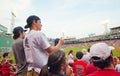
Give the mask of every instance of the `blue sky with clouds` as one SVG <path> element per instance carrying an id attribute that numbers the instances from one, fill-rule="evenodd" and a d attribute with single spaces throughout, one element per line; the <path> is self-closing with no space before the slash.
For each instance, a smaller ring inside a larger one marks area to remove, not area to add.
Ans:
<path id="1" fill-rule="evenodd" d="M 95 33 L 96 35 L 103 34 L 105 30 L 104 27 L 104 25 L 107 21 L 108 23 L 108 28 L 119 26 L 120 26 L 120 0 L 2 0 L 0 3 L 0 24 L 1 24 L 9 28 L 10 28 L 10 24 L 11 18 L 10 12 L 11 12 L 13 8 L 16 11 L 15 26 L 20 26 L 24 27 L 24 26 L 26 23 L 26 19 L 29 15 L 33 15 L 33 14 L 37 15 L 41 18 L 42 22 L 43 25 L 42 30 L 48 37 L 57 38 L 55 37 L 60 37 L 62 36 L 62 32 L 64 32 L 65 37 L 70 36 L 79 38 L 83 37 L 87 37 L 89 33 Z"/>

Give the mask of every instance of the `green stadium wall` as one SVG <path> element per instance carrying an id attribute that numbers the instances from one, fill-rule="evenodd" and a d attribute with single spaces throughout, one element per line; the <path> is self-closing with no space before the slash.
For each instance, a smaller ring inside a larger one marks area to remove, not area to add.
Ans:
<path id="1" fill-rule="evenodd" d="M 13 43 L 14 40 L 9 36 L 3 35 L 1 33 L 0 38 L 0 53 L 8 52 L 12 51 L 11 47 Z"/>

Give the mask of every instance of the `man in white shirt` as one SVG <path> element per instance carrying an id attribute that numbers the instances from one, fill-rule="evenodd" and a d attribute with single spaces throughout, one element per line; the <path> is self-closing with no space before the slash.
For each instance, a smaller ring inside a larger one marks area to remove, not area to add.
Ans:
<path id="1" fill-rule="evenodd" d="M 28 67 L 28 71 L 27 76 L 39 76 L 40 71 L 43 66 L 46 65 L 48 59 L 48 55 L 53 51 L 57 51 L 64 43 L 64 40 L 62 39 L 61 38 L 56 46 L 51 46 L 50 43 L 49 43 L 47 38 L 44 33 L 41 32 L 41 28 L 42 26 L 41 21 L 39 17 L 34 15 L 32 15 L 28 17 L 26 23 L 27 21 L 27 26 L 26 24 L 25 28 L 29 28 L 30 30 L 31 31 L 27 34 L 26 35 L 24 42 L 24 46 L 25 50 L 26 58 L 29 65 Z"/>

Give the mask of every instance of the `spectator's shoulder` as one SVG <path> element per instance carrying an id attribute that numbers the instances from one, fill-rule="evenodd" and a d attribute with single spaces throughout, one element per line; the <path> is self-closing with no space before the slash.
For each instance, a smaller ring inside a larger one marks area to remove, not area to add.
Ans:
<path id="1" fill-rule="evenodd" d="M 44 35 L 46 35 L 41 31 L 37 31 L 37 34 Z"/>
<path id="2" fill-rule="evenodd" d="M 98 71 L 96 71 L 94 72 L 87 75 L 88 76 L 98 76 L 99 75 Z"/>

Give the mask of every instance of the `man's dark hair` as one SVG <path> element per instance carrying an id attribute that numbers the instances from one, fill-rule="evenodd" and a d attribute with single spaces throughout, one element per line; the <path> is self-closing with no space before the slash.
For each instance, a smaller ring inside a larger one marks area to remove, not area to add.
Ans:
<path id="1" fill-rule="evenodd" d="M 3 58 L 7 57 L 9 53 L 7 52 L 3 54 Z"/>
<path id="2" fill-rule="evenodd" d="M 13 37 L 13 39 L 15 39 L 19 38 L 20 34 L 19 32 L 17 35 L 16 33 Z"/>
<path id="3" fill-rule="evenodd" d="M 14 33 L 13 38 L 14 39 L 15 39 L 19 38 L 20 34 L 20 32 L 27 31 L 25 30 L 20 26 L 17 26 L 19 27 L 15 27 L 13 30 L 13 35 Z"/>
<path id="4" fill-rule="evenodd" d="M 113 59 L 112 56 L 109 56 L 107 59 L 103 60 L 98 57 L 92 57 L 91 59 L 94 65 L 95 66 L 96 66 L 101 69 L 103 69 L 110 66 L 111 63 L 113 63 Z M 97 59 L 98 59 L 98 60 L 97 61 Z"/>
<path id="5" fill-rule="evenodd" d="M 77 58 L 80 59 L 83 57 L 83 53 L 81 52 L 77 52 L 76 55 Z"/>
<path id="6" fill-rule="evenodd" d="M 27 28 L 31 27 L 32 24 L 35 19 L 35 23 L 36 22 L 41 19 L 39 17 L 35 15 L 32 15 L 28 17 L 26 21 L 27 23 L 27 25 L 25 25 L 25 28 Z"/>

